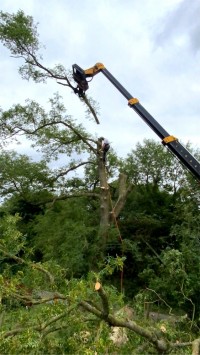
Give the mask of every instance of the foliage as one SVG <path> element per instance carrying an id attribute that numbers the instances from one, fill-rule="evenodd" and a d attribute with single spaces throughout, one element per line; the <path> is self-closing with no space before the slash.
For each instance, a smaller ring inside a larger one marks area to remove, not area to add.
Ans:
<path id="1" fill-rule="evenodd" d="M 78 201 L 73 199 L 69 201 L 63 201 L 57 202 L 43 215 L 38 216 L 36 220 L 34 229 L 35 233 L 33 244 L 38 251 L 43 255 L 43 260 L 48 260 L 52 259 L 66 269 L 66 275 L 73 275 L 80 276 L 87 272 L 90 264 L 94 258 L 93 253 L 95 253 L 94 248 L 97 233 L 96 226 L 90 215 L 90 211 L 85 209 L 86 203 L 85 198 L 79 198 Z"/>
<path id="2" fill-rule="evenodd" d="M 95 280 L 100 280 L 105 273 L 113 272 L 115 268 L 122 267 L 123 259 L 117 258 L 116 260 L 109 258 L 101 274 L 89 273 L 87 278 L 76 279 L 72 278 L 68 280 L 62 277 L 64 271 L 56 263 L 40 264 L 29 262 L 24 240 L 21 244 L 22 236 L 16 229 L 17 217 L 6 216 L 1 225 L 1 231 L 2 235 L 0 252 L 3 259 L 9 255 L 18 266 L 18 270 L 14 273 L 9 266 L 3 272 L 0 279 L 1 287 L 1 317 L 0 350 L 4 353 L 47 353 L 69 353 L 86 354 L 111 352 L 118 351 L 119 346 L 112 342 L 110 328 L 103 317 L 98 318 L 93 311 L 100 312 L 101 307 L 98 293 L 94 292 L 93 288 Z M 109 314 L 115 314 L 110 319 L 124 325 L 128 324 L 134 328 L 136 333 L 132 333 L 130 328 L 127 334 L 129 340 L 120 346 L 120 353 L 127 354 L 131 351 L 136 351 L 147 346 L 147 342 L 139 336 L 141 329 L 150 328 L 147 332 L 148 337 L 152 335 L 152 344 L 154 343 L 153 332 L 157 332 L 158 337 L 163 331 L 168 342 L 184 341 L 190 338 L 187 327 L 183 322 L 176 327 L 167 322 L 152 324 L 147 320 L 140 318 L 140 326 L 135 323 L 126 323 L 123 307 L 124 302 L 123 297 L 111 286 L 105 286 L 102 296 L 102 306 L 105 301 L 104 296 L 109 303 Z M 138 308 L 141 298 L 137 297 L 134 307 L 137 313 L 133 316 L 137 320 Z M 24 252 L 23 258 L 16 256 L 23 245 Z M 16 249 L 13 249 L 10 239 L 20 246 Z M 153 347 L 148 346 L 149 352 L 153 351 Z M 47 277 L 50 273 L 51 278 Z M 89 309 L 91 313 L 88 315 Z"/>
<path id="3" fill-rule="evenodd" d="M 1 10 L 0 15 L 1 20 L 0 25 L 0 38 L 3 44 L 10 50 L 13 55 L 24 55 L 28 51 L 31 53 L 38 50 L 39 48 L 37 29 L 36 25 L 34 25 L 32 16 L 25 16 L 24 12 L 20 10 L 15 14 L 4 13 Z"/>
<path id="4" fill-rule="evenodd" d="M 53 183 L 50 177 L 50 173 L 45 161 L 41 161 L 37 163 L 32 161 L 28 156 L 24 155 L 20 155 L 13 151 L 2 151 L 0 159 L 0 169 L 1 171 L 0 180 L 1 196 L 9 198 L 16 194 L 23 197 L 28 200 L 28 196 L 30 195 L 30 192 L 43 191 L 46 189 L 52 189 Z"/>
<path id="5" fill-rule="evenodd" d="M 171 191 L 176 192 L 180 185 L 184 175 L 187 173 L 175 157 L 164 147 L 153 140 L 148 139 L 144 139 L 143 144 L 139 143 L 136 144 L 136 148 L 128 155 L 125 168 L 130 179 L 136 184 L 147 184 L 149 183 L 171 192 Z"/>
<path id="6" fill-rule="evenodd" d="M 171 351 L 175 354 L 187 353 L 186 346 L 192 346 L 192 340 L 196 338 L 199 328 L 199 267 L 200 263 L 199 248 L 199 186 L 173 156 L 161 145 L 150 139 L 138 144 L 125 160 L 118 158 L 113 150 L 109 150 L 107 170 L 102 162 L 100 142 L 77 120 L 71 117 L 60 96 L 57 92 L 49 101 L 49 110 L 29 99 L 23 104 L 16 104 L 6 111 L 0 110 L 0 134 L 3 147 L 13 139 L 19 142 L 24 136 L 43 158 L 38 162 L 33 162 L 29 157 L 10 151 L 2 150 L 0 161 L 0 194 L 2 201 L 0 213 L 0 271 L 0 322 L 1 330 L 0 352 L 5 353 L 55 354 L 74 353 L 80 354 L 119 353 L 123 354 L 138 353 L 155 353 L 155 349 L 163 354 Z M 45 67 L 39 53 L 41 46 L 38 38 L 37 27 L 30 16 L 18 10 L 17 14 L 0 13 L 0 40 L 16 58 L 20 57 L 25 64 L 19 68 L 23 79 L 32 79 L 37 83 L 50 78 L 74 91 L 72 75 L 60 64 L 52 68 Z M 119 347 L 110 340 L 110 327 L 115 325 L 126 329 L 129 341 Z M 86 108 L 86 118 L 90 114 L 98 122 L 96 103 L 86 97 L 80 99 Z M 154 311 L 165 314 L 165 318 L 157 322 L 144 318 L 147 304 Z M 134 307 L 134 319 L 121 313 L 121 309 L 127 302 Z M 166 313 L 182 316 L 180 321 L 166 318 Z M 54 168 L 55 161 L 59 161 L 59 168 Z M 199 156 L 198 151 L 193 154 Z"/>
<path id="7" fill-rule="evenodd" d="M 177 215 L 181 214 L 181 225 L 179 218 L 177 221 L 171 228 L 170 236 L 174 240 L 173 247 L 167 246 L 160 255 L 161 262 L 158 268 L 154 272 L 150 266 L 140 274 L 143 279 L 148 279 L 149 286 L 160 294 L 162 293 L 163 298 L 173 307 L 178 305 L 181 309 L 185 310 L 190 318 L 194 321 L 194 318 L 198 319 L 199 307 L 198 297 L 200 264 L 199 243 L 199 211 L 195 207 L 194 203 L 185 205 L 180 205 L 177 201 L 177 206 L 178 210 Z"/>

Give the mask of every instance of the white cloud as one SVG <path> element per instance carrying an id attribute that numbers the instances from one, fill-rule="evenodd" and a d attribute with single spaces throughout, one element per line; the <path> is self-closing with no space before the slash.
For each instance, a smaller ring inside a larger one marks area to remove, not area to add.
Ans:
<path id="1" fill-rule="evenodd" d="M 47 47 L 44 51 L 44 63 L 48 66 L 60 63 L 71 69 L 72 64 L 76 63 L 84 68 L 88 68 L 98 62 L 103 62 L 107 68 L 133 96 L 137 97 L 141 103 L 169 133 L 179 137 L 182 142 L 186 144 L 188 140 L 199 147 L 199 119 L 200 105 L 199 94 L 200 88 L 199 81 L 200 71 L 198 47 L 199 43 L 197 34 L 199 30 L 199 1 L 177 0 L 128 0 L 124 2 L 117 0 L 86 1 L 55 0 L 1 0 L 1 9 L 12 13 L 20 9 L 24 10 L 26 14 L 31 15 L 37 24 L 41 42 Z M 60 92 L 63 97 L 70 114 L 87 124 L 89 130 L 94 134 L 107 136 L 119 154 L 126 155 L 138 141 L 142 142 L 144 138 L 159 139 L 132 109 L 128 108 L 126 99 L 121 96 L 102 74 L 97 75 L 90 84 L 89 95 L 100 103 L 101 111 L 101 123 L 99 127 L 94 123 L 85 121 L 81 105 L 73 93 L 52 81 L 45 85 L 22 81 L 17 72 L 18 60 L 9 57 L 9 52 L 1 47 L 0 62 L 2 69 L 0 74 L 1 106 L 6 108 L 17 102 L 23 103 L 27 97 L 39 101 L 42 105 L 46 105 L 49 97 L 56 91 Z"/>

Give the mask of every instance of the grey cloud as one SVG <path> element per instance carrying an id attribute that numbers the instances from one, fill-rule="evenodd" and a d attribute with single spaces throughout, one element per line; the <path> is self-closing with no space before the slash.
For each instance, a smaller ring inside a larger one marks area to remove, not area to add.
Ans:
<path id="1" fill-rule="evenodd" d="M 156 37 L 157 44 L 161 45 L 167 43 L 165 42 L 176 40 L 181 37 L 185 39 L 183 43 L 187 42 L 192 49 L 196 52 L 200 49 L 200 0 L 183 0 L 175 9 L 166 15 L 165 13 L 165 18 L 162 18 L 160 23 L 161 27 L 161 30 Z"/>

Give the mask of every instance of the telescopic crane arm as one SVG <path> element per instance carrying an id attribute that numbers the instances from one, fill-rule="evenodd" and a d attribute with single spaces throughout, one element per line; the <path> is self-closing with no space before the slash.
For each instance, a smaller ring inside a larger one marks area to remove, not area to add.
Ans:
<path id="1" fill-rule="evenodd" d="M 80 97 L 85 95 L 85 92 L 89 87 L 87 78 L 93 78 L 93 76 L 101 72 L 105 75 L 108 80 L 115 86 L 128 101 L 129 106 L 136 111 L 136 112 L 145 122 L 161 139 L 163 144 L 167 146 L 190 171 L 200 182 L 200 164 L 191 154 L 185 147 L 181 145 L 177 138 L 169 134 L 145 109 L 139 102 L 139 100 L 133 97 L 115 78 L 105 67 L 102 63 L 97 63 L 92 67 L 88 69 L 84 70 L 76 64 L 72 65 L 73 71 L 73 77 L 78 87 L 74 90 Z"/>

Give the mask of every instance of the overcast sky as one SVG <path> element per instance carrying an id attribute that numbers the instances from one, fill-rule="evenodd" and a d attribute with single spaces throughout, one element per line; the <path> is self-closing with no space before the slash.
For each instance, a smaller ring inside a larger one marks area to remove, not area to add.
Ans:
<path id="1" fill-rule="evenodd" d="M 200 0 L 194 0 L 56 0 L 0 0 L 1 10 L 10 13 L 14 13 L 21 9 L 28 15 L 33 16 L 34 20 L 38 25 L 40 40 L 45 46 L 43 53 L 43 64 L 52 68 L 55 64 L 61 63 L 67 68 L 71 68 L 72 64 L 76 63 L 85 69 L 91 67 L 97 62 L 102 62 L 106 67 L 134 97 L 137 97 L 146 110 L 171 134 L 177 137 L 185 145 L 189 140 L 195 148 L 200 147 L 200 48 Z M 100 104 L 100 125 L 85 121 L 83 109 L 77 97 L 69 90 L 51 81 L 47 85 L 24 81 L 19 77 L 18 68 L 21 63 L 17 59 L 11 58 L 8 50 L 0 44 L 0 106 L 7 110 L 14 102 L 23 104 L 26 98 L 34 99 L 46 107 L 49 98 L 57 91 L 62 95 L 69 113 L 87 126 L 90 131 L 98 136 L 103 135 L 109 139 L 115 151 L 121 156 L 126 156 L 138 141 L 142 143 L 144 138 L 152 138 L 158 141 L 160 140 L 133 110 L 128 107 L 126 100 L 102 74 L 97 75 L 90 84 L 90 90 L 88 94 Z M 21 146 L 21 152 L 27 153 L 27 148 L 25 144 Z"/>

